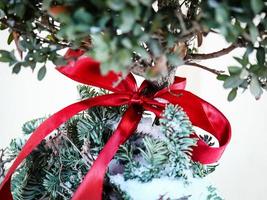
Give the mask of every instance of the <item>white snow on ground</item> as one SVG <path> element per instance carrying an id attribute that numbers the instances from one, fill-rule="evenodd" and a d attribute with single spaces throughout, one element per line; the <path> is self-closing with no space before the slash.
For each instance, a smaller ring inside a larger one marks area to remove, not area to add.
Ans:
<path id="1" fill-rule="evenodd" d="M 208 193 L 207 187 L 211 185 L 206 179 L 193 178 L 189 180 L 190 184 L 184 184 L 182 180 L 165 177 L 154 179 L 150 182 L 146 183 L 142 183 L 136 180 L 129 180 L 125 181 L 122 175 L 118 174 L 120 175 L 111 176 L 111 181 L 118 186 L 130 196 L 134 200 L 158 200 L 160 196 L 164 195 L 164 200 L 168 197 L 172 199 L 177 199 L 181 198 L 185 196 L 190 196 L 189 200 L 206 200 Z"/>

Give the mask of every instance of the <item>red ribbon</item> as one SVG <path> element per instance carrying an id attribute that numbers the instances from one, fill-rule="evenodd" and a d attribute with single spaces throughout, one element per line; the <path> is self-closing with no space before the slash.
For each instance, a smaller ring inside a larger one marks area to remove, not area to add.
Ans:
<path id="1" fill-rule="evenodd" d="M 102 75 L 100 71 L 100 63 L 93 60 L 87 57 L 82 57 L 77 60 L 70 61 L 67 66 L 59 67 L 58 70 L 63 74 L 72 79 L 81 83 L 106 89 L 114 93 L 88 99 L 71 105 L 54 114 L 39 126 L 29 139 L 17 157 L 7 173 L 0 187 L 0 200 L 13 200 L 10 190 L 10 186 L 11 176 L 22 162 L 38 145 L 47 136 L 54 130 L 73 116 L 81 111 L 97 106 L 115 106 L 128 105 L 128 108 L 124 114 L 117 128 L 107 143 L 102 150 L 89 171 L 73 196 L 73 200 L 102 200 L 103 181 L 106 170 L 109 163 L 116 153 L 118 149 L 135 131 L 141 119 L 143 111 L 146 110 L 154 112 L 159 118 L 167 103 L 160 103 L 155 99 L 166 99 L 169 103 L 181 106 L 187 114 L 194 125 L 214 135 L 219 140 L 219 147 L 209 147 L 200 137 L 197 144 L 192 151 L 192 159 L 201 163 L 206 164 L 217 162 L 220 158 L 231 138 L 231 128 L 227 119 L 220 111 L 210 104 L 184 89 L 185 85 L 185 79 L 176 77 L 175 82 L 168 88 L 166 88 L 154 94 L 144 95 L 144 90 L 148 89 L 149 83 L 145 80 L 138 89 L 135 79 L 131 73 L 126 78 L 121 81 L 121 76 L 111 71 L 106 75 Z M 78 57 L 84 52 L 78 51 L 68 51 L 65 58 Z"/>

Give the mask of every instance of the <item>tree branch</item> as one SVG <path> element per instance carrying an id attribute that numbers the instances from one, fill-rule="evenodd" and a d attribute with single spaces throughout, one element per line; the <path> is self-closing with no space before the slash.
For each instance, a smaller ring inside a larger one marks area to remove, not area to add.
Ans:
<path id="1" fill-rule="evenodd" d="M 129 72 L 131 72 L 135 74 L 143 77 L 150 82 L 152 86 L 156 89 L 161 89 L 168 86 L 173 83 L 175 76 L 175 72 L 177 68 L 177 66 L 172 66 L 167 63 L 167 58 L 163 55 L 156 58 L 149 60 L 138 59 L 133 62 L 128 68 Z"/>
<path id="2" fill-rule="evenodd" d="M 197 63 L 191 62 L 185 62 L 184 65 L 192 66 L 200 68 L 210 72 L 217 75 L 222 75 L 220 74 L 224 73 L 224 71 L 213 69 Z"/>
<path id="3" fill-rule="evenodd" d="M 216 58 L 227 54 L 231 52 L 232 51 L 237 48 L 242 47 L 244 46 L 243 42 L 239 41 L 237 42 L 232 44 L 228 47 L 218 51 L 206 54 L 188 54 L 185 58 L 185 60 L 203 60 Z"/>

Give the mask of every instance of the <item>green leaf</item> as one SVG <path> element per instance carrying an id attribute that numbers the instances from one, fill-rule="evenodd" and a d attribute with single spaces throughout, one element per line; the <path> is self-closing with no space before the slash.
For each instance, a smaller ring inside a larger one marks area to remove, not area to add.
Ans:
<path id="1" fill-rule="evenodd" d="M 124 47 L 130 49 L 132 48 L 132 44 L 130 39 L 126 38 L 123 38 L 121 42 Z"/>
<path id="2" fill-rule="evenodd" d="M 15 5 L 14 10 L 18 17 L 22 19 L 24 16 L 26 12 L 26 6 L 27 8 L 26 4 L 25 4 L 21 2 L 22 3 L 15 3 Z"/>
<path id="3" fill-rule="evenodd" d="M 245 68 L 243 68 L 240 74 L 240 78 L 242 79 L 246 79 L 249 75 L 249 73 L 247 69 Z"/>
<path id="4" fill-rule="evenodd" d="M 122 10 L 125 6 L 125 1 L 119 0 L 108 0 L 107 4 L 108 4 L 109 7 L 113 10 L 117 11 Z"/>
<path id="5" fill-rule="evenodd" d="M 43 66 L 43 68 L 42 66 L 38 72 L 38 79 L 39 81 L 43 80 L 43 79 L 45 76 L 47 71 L 45 66 Z"/>
<path id="6" fill-rule="evenodd" d="M 13 53 L 5 50 L 0 50 L 0 62 L 5 62 L 12 63 L 16 61 L 16 59 Z"/>
<path id="7" fill-rule="evenodd" d="M 135 47 L 134 49 L 134 53 L 135 52 L 144 59 L 148 59 L 149 57 L 149 55 L 147 51 L 143 48 L 139 47 Z"/>
<path id="8" fill-rule="evenodd" d="M 227 10 L 226 6 L 221 5 L 217 7 L 216 10 L 216 18 L 217 22 L 222 23 L 224 23 L 228 21 L 229 15 L 228 8 Z"/>
<path id="9" fill-rule="evenodd" d="M 233 75 L 235 76 L 231 76 L 226 79 L 223 86 L 224 86 L 225 89 L 231 88 L 235 88 L 239 86 L 243 83 L 244 79 L 243 81 L 239 76 L 240 75 Z"/>
<path id="10" fill-rule="evenodd" d="M 64 57 L 55 57 L 54 61 L 53 59 L 53 64 L 55 64 L 57 66 L 62 66 L 67 64 L 67 62 Z"/>
<path id="11" fill-rule="evenodd" d="M 121 49 L 123 50 L 119 50 L 116 55 L 117 57 L 115 58 L 119 59 L 116 61 L 120 61 L 119 62 L 122 66 L 126 66 L 130 64 L 131 62 L 131 55 L 129 51 L 125 49 Z"/>
<path id="12" fill-rule="evenodd" d="M 249 69 L 249 71 L 254 73 L 255 75 L 260 69 L 262 67 L 256 64 L 255 65 L 251 65 Z"/>
<path id="13" fill-rule="evenodd" d="M 135 22 L 135 16 L 132 10 L 130 9 L 127 9 L 123 10 L 122 14 L 121 18 L 122 16 L 122 23 L 119 27 L 119 28 L 122 33 L 126 33 L 132 30 L 133 26 Z"/>
<path id="14" fill-rule="evenodd" d="M 252 42 L 256 42 L 257 40 L 257 38 L 259 34 L 257 27 L 252 23 L 249 25 L 249 30 Z"/>
<path id="15" fill-rule="evenodd" d="M 233 88 L 230 92 L 227 99 L 229 100 L 227 101 L 232 101 L 236 98 L 237 94 L 237 92 L 238 88 Z"/>
<path id="16" fill-rule="evenodd" d="M 7 42 L 8 45 L 10 45 L 14 39 L 13 34 L 13 33 L 12 31 L 9 35 Z"/>
<path id="17" fill-rule="evenodd" d="M 264 7 L 264 1 L 262 0 L 250 0 L 252 9 L 255 14 L 259 13 Z"/>
<path id="18" fill-rule="evenodd" d="M 228 70 L 231 75 L 238 74 L 240 74 L 242 69 L 239 67 L 235 66 L 231 66 L 227 68 L 229 69 Z"/>
<path id="19" fill-rule="evenodd" d="M 75 20 L 80 23 L 86 23 L 84 24 L 89 23 L 87 24 L 91 23 L 92 19 L 92 16 L 84 9 L 86 8 L 80 8 L 76 10 L 73 17 L 74 17 Z"/>
<path id="20" fill-rule="evenodd" d="M 12 71 L 12 73 L 17 74 L 19 73 L 21 69 L 22 63 L 16 63 L 13 68 Z"/>
<path id="21" fill-rule="evenodd" d="M 242 65 L 242 67 L 246 67 L 249 63 L 249 62 L 247 54 L 245 54 L 242 58 L 234 57 L 236 56 L 233 57 L 236 61 Z"/>
<path id="22" fill-rule="evenodd" d="M 162 54 L 159 42 L 156 40 L 151 40 L 149 44 L 149 47 L 151 48 L 149 48 L 152 52 L 155 57 L 158 57 Z"/>
<path id="23" fill-rule="evenodd" d="M 168 63 L 173 66 L 178 66 L 183 64 L 183 61 L 178 55 L 174 54 L 169 54 L 167 55 Z"/>
<path id="24" fill-rule="evenodd" d="M 220 74 L 217 76 L 217 80 L 225 81 L 229 76 L 225 74 Z"/>
<path id="25" fill-rule="evenodd" d="M 6 16 L 5 12 L 1 9 L 0 10 L 0 19 L 4 18 Z"/>
<path id="26" fill-rule="evenodd" d="M 263 47 L 259 47 L 256 54 L 257 60 L 259 65 L 263 66 L 265 62 L 265 55 L 266 57 L 265 53 L 265 49 Z"/>
<path id="27" fill-rule="evenodd" d="M 258 82 L 258 77 L 256 76 L 252 76 L 252 78 L 250 84 L 250 91 L 253 96 L 256 96 L 254 97 L 258 100 L 261 96 L 263 94 L 263 90 L 262 89 L 259 80 Z"/>

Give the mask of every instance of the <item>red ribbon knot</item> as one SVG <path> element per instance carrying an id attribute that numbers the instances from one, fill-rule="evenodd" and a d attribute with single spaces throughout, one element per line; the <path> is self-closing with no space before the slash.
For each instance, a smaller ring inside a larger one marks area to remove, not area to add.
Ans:
<path id="1" fill-rule="evenodd" d="M 132 104 L 137 104 L 142 105 L 143 103 L 143 96 L 138 92 L 134 92 L 129 102 L 130 106 Z"/>

